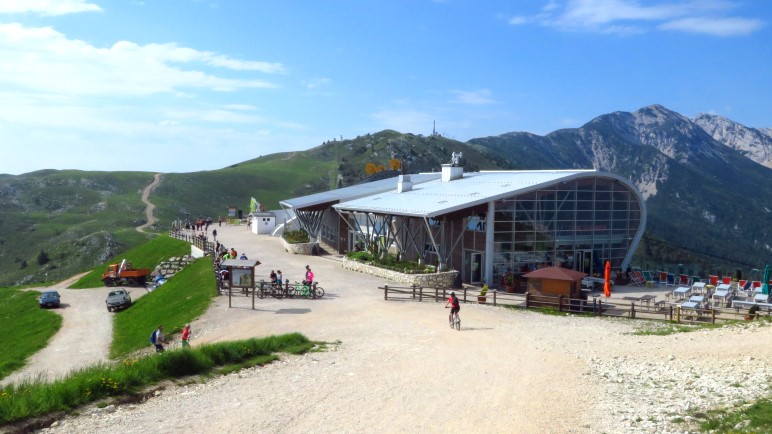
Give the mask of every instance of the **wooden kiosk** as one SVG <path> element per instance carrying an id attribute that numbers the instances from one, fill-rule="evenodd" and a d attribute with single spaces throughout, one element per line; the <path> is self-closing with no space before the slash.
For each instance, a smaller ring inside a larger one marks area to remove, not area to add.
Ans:
<path id="1" fill-rule="evenodd" d="M 582 279 L 586 274 L 578 271 L 560 267 L 547 267 L 524 274 L 523 277 L 527 278 L 528 294 L 535 295 L 534 300 L 539 301 L 539 296 L 548 297 L 563 297 L 573 299 L 580 299 L 584 296 L 581 291 L 581 283 Z"/>
<path id="2" fill-rule="evenodd" d="M 229 286 L 228 290 L 229 304 L 229 308 L 232 306 L 231 301 L 232 293 L 234 288 L 239 288 L 244 295 L 249 296 L 250 290 L 252 294 L 252 307 L 254 310 L 255 300 L 255 267 L 261 264 L 259 260 L 225 259 L 220 265 L 221 268 L 228 270 L 228 282 Z"/>

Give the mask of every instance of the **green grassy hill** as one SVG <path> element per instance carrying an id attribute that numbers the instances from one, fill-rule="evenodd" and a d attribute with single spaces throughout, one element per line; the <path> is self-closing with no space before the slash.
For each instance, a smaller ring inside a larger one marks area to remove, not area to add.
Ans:
<path id="1" fill-rule="evenodd" d="M 57 281 L 121 258 L 124 252 L 150 239 L 152 235 L 138 233 L 134 228 L 145 223 L 144 206 L 141 201 L 141 190 L 153 181 L 153 172 L 98 172 L 45 170 L 16 176 L 0 174 L 0 285 L 17 285 Z M 250 197 L 254 197 L 268 209 L 278 209 L 280 200 L 309 194 L 358 183 L 368 177 L 364 167 L 369 163 L 388 168 L 390 159 L 400 160 L 406 173 L 438 170 L 440 165 L 450 160 L 452 152 L 463 152 L 468 170 L 508 168 L 504 160 L 471 147 L 467 144 L 439 136 L 423 136 L 387 130 L 347 140 L 332 141 L 302 152 L 280 153 L 263 156 L 217 170 L 187 173 L 163 173 L 161 183 L 150 197 L 156 208 L 155 216 L 159 221 L 153 231 L 164 233 L 175 219 L 224 216 L 231 205 L 248 213 Z"/>

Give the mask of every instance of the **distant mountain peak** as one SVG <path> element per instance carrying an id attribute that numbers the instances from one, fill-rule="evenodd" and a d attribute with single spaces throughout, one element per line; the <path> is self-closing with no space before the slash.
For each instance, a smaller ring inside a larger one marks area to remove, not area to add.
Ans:
<path id="1" fill-rule="evenodd" d="M 694 122 L 698 125 L 714 139 L 728 147 L 736 150 L 748 158 L 767 167 L 772 168 L 772 138 L 767 129 L 762 130 L 748 127 L 719 115 L 704 113 L 700 113 L 694 118 Z"/>

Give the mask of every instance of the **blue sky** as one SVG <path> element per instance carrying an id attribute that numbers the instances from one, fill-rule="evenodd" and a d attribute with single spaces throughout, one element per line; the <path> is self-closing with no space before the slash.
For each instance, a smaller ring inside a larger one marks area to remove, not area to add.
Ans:
<path id="1" fill-rule="evenodd" d="M 41 169 L 122 170 L 181 172 L 218 169 L 245 160 L 277 152 L 308 149 L 333 138 L 350 138 L 387 129 L 429 135 L 434 121 L 439 133 L 461 141 L 522 130 L 542 135 L 560 128 L 578 127 L 604 112 L 633 111 L 656 102 L 691 118 L 702 111 L 722 115 L 750 127 L 772 127 L 772 2 L 761 0 L 538 0 L 516 1 L 427 0 L 209 1 L 201 0 L 0 0 L 0 173 L 19 174 Z"/>

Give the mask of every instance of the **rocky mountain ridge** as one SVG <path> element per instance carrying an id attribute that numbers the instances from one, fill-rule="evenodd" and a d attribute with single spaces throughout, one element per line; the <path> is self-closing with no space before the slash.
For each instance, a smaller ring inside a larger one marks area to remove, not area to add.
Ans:
<path id="1" fill-rule="evenodd" d="M 769 228 L 772 224 L 772 185 L 770 168 L 753 159 L 770 151 L 765 141 L 755 142 L 755 152 L 748 152 L 740 137 L 748 131 L 737 126 L 717 140 L 701 125 L 689 118 L 659 105 L 651 105 L 632 112 L 616 112 L 599 116 L 578 128 L 560 130 L 541 136 L 524 133 L 508 133 L 503 135 L 470 140 L 472 144 L 499 154 L 517 168 L 547 169 L 552 168 L 593 168 L 614 173 L 629 179 L 642 193 L 647 202 L 648 217 L 647 236 L 707 258 L 715 258 L 726 264 L 733 263 L 747 267 L 757 267 L 770 259 Z M 663 262 L 692 262 L 694 258 L 674 257 L 653 251 L 643 256 L 661 257 Z"/>

